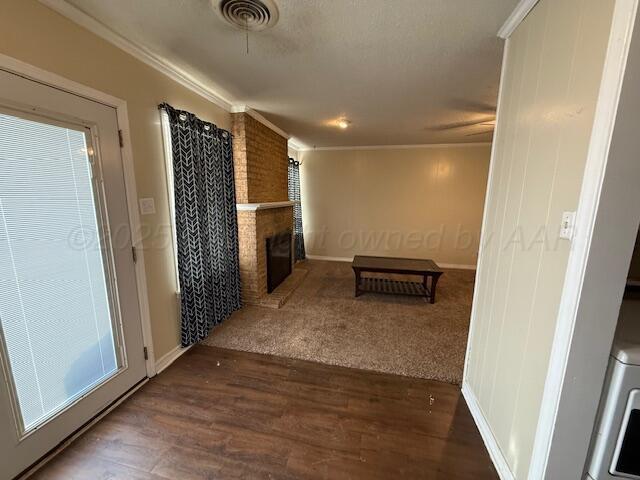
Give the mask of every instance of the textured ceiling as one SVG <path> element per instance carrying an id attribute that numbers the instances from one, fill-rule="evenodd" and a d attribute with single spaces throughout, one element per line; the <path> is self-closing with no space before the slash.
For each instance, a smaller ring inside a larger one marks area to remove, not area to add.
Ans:
<path id="1" fill-rule="evenodd" d="M 488 141 L 491 135 L 470 135 L 491 128 L 486 126 L 442 128 L 460 123 L 491 118 L 496 102 L 502 46 L 495 34 L 516 5 L 517 0 L 275 0 L 281 14 L 277 25 L 268 30 L 249 34 L 249 54 L 246 53 L 245 33 L 222 22 L 209 0 L 67 0 L 72 4 L 118 34 L 189 74 L 200 83 L 218 92 L 235 104 L 245 104 L 259 112 L 298 140 L 310 146 L 397 145 Z M 343 115 L 352 122 L 344 131 L 329 124 Z"/>

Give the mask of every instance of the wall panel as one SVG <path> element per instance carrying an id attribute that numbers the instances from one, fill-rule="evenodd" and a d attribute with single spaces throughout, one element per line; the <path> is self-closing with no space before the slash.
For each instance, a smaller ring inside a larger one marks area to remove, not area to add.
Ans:
<path id="1" fill-rule="evenodd" d="M 300 152 L 301 168 L 301 188 L 306 254 L 324 256 L 350 258 L 357 254 L 383 255 L 433 259 L 442 263 L 475 266 L 476 262 L 490 154 L 490 144 L 467 146 L 436 146 L 409 148 L 392 148 L 365 150 L 336 150 Z"/>
<path id="2" fill-rule="evenodd" d="M 482 267 L 478 273 L 469 356 L 465 378 L 468 387 L 475 395 L 500 448 L 516 478 L 525 479 L 527 475 L 570 245 L 558 235 L 563 211 L 574 211 L 577 207 L 610 30 L 614 0 L 541 0 L 509 39 L 498 118 L 498 129 L 492 163 L 492 176 L 484 228 L 485 241 L 481 249 Z"/>

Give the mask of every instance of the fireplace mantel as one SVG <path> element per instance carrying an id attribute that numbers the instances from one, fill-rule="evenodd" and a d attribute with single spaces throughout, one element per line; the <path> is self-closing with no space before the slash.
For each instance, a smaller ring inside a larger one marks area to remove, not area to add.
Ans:
<path id="1" fill-rule="evenodd" d="M 268 209 L 280 208 L 289 207 L 294 205 L 298 202 L 292 201 L 280 201 L 278 202 L 270 202 L 252 203 L 248 203 L 236 204 L 237 211 L 254 211 Z"/>

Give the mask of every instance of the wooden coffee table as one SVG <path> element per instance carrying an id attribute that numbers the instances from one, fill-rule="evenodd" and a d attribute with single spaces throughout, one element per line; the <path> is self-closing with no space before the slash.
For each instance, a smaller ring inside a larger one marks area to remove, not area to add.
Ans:
<path id="1" fill-rule="evenodd" d="M 355 275 L 355 296 L 368 292 L 403 295 L 423 296 L 431 301 L 432 305 L 435 301 L 436 287 L 439 278 L 443 273 L 433 260 L 425 259 L 414 259 L 355 255 L 352 265 Z M 400 281 L 391 279 L 383 278 L 361 277 L 363 272 L 415 275 L 423 277 L 423 282 Z"/>

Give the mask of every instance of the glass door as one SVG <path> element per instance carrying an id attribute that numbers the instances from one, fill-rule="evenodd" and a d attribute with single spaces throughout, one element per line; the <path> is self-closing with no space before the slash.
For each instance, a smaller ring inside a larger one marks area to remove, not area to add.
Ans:
<path id="1" fill-rule="evenodd" d="M 0 393 L 0 441 L 2 468 L 0 478 L 10 478 L 25 469 L 129 388 L 145 377 L 143 350 L 132 256 L 121 159 L 117 142 L 117 120 L 115 109 L 0 71 L 0 92 L 12 91 L 12 100 L 0 101 L 0 353 L 4 388 Z M 14 103 L 16 98 L 36 105 L 21 107 Z M 133 288 L 123 296 L 122 288 Z"/>
<path id="2" fill-rule="evenodd" d="M 14 386 L 20 431 L 24 435 L 67 406 L 80 396 L 113 375 L 122 363 L 116 356 L 117 346 L 114 326 L 120 324 L 113 316 L 113 296 L 110 291 L 104 241 L 95 171 L 96 167 L 89 130 L 45 123 L 41 119 L 25 118 L 0 111 L 0 225 L 0 318 L 9 368 Z"/>

